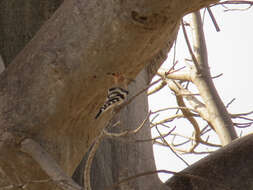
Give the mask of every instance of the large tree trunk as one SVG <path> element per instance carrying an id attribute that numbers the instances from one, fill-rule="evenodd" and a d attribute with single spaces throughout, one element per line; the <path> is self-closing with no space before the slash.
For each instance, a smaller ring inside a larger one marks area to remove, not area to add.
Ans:
<path id="1" fill-rule="evenodd" d="M 68 175 L 72 174 L 93 140 L 112 117 L 110 113 L 106 114 L 100 119 L 94 121 L 94 116 L 103 102 L 106 91 L 113 84 L 111 79 L 107 76 L 107 72 L 117 72 L 124 73 L 127 78 L 134 78 L 148 64 L 164 55 L 164 52 L 168 52 L 177 34 L 179 19 L 185 14 L 216 1 L 214 0 L 193 0 L 189 1 L 179 0 L 169 1 L 165 0 L 157 2 L 152 0 L 139 1 L 113 1 L 89 0 L 83 1 L 77 0 L 63 2 L 52 17 L 44 24 L 33 38 L 23 49 L 22 47 L 39 27 L 40 23 L 33 29 L 28 28 L 23 39 L 17 40 L 17 46 L 9 41 L 16 41 L 15 32 L 10 33 L 8 40 L 1 38 L 1 53 L 7 64 L 15 57 L 5 72 L 0 75 L 0 150 L 1 186 L 23 184 L 27 183 L 30 189 L 36 189 L 40 188 L 51 189 L 52 181 L 42 183 L 30 181 L 35 180 L 45 179 L 49 177 L 41 170 L 41 166 L 37 163 L 26 153 L 19 151 L 25 138 L 31 138 L 40 144 L 64 170 Z M 5 14 L 1 14 L 1 33 L 5 33 L 10 29 L 15 30 L 15 26 L 5 24 L 7 20 Z M 7 7 L 17 3 L 17 0 L 9 4 L 5 1 L 1 1 L 3 12 L 7 11 Z M 30 20 L 30 14 L 14 16 L 12 23 L 18 17 Z M 34 2 L 30 1 L 32 7 L 37 10 Z M 15 54 L 21 49 L 22 50 L 16 57 Z M 18 33 L 22 32 L 22 25 Z"/>

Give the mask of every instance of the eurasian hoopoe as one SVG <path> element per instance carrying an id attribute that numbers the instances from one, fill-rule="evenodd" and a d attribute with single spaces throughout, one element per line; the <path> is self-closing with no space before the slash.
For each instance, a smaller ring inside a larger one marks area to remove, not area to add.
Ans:
<path id="1" fill-rule="evenodd" d="M 100 109 L 96 116 L 95 117 L 96 120 L 100 115 L 108 110 L 112 109 L 112 108 L 121 104 L 125 101 L 129 92 L 127 90 L 121 87 L 113 87 L 108 90 L 108 91 L 106 100 L 104 104 Z M 125 87 L 126 88 L 127 85 L 125 80 L 124 76 L 117 73 L 118 74 L 113 73 L 109 73 L 114 77 L 114 81 L 117 86 L 120 85 Z"/>

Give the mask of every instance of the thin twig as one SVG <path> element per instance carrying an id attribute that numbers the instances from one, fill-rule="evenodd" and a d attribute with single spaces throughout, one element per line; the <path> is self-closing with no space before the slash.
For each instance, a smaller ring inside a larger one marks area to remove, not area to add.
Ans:
<path id="1" fill-rule="evenodd" d="M 181 110 L 184 109 L 182 110 L 187 110 L 192 111 L 197 113 L 195 109 L 189 108 L 185 106 L 178 106 L 174 107 L 170 107 L 157 110 L 152 112 L 151 114 L 159 113 L 160 112 L 170 110 L 176 109 L 177 111 L 177 109 Z"/>
<path id="2" fill-rule="evenodd" d="M 238 116 L 234 118 L 232 117 L 234 119 L 240 119 L 249 121 L 253 121 L 253 119 L 252 118 L 248 118 L 243 116 Z"/>
<path id="3" fill-rule="evenodd" d="M 97 135 L 97 137 L 89 153 L 87 160 L 85 164 L 84 175 L 84 182 L 85 190 L 92 190 L 91 185 L 91 178 L 90 176 L 92 163 L 94 159 L 96 152 L 105 134 L 104 135 L 103 130 L 98 137 Z"/>
<path id="4" fill-rule="evenodd" d="M 253 5 L 249 5 L 247 8 L 243 8 L 239 9 L 240 8 L 234 9 L 229 8 L 231 9 L 228 9 L 224 10 L 224 12 L 233 11 L 245 11 L 249 10 L 252 6 Z"/>
<path id="5" fill-rule="evenodd" d="M 175 155 L 188 166 L 190 165 L 180 156 L 179 156 L 169 144 L 162 135 L 158 128 L 156 127 L 157 132 L 158 132 L 161 137 L 162 141 L 166 144 Z M 175 127 L 169 132 L 172 133 L 175 129 L 176 127 Z"/>
<path id="6" fill-rule="evenodd" d="M 192 58 L 194 64 L 198 72 L 200 70 L 198 62 L 191 47 L 191 46 L 186 30 L 186 28 L 185 28 L 183 19 L 181 19 L 181 24 L 183 32 L 186 42 L 188 49 Z"/>
<path id="7" fill-rule="evenodd" d="M 246 116 L 252 114 L 253 114 L 253 111 L 251 111 L 249 112 L 236 114 L 230 114 L 232 118 L 234 118 L 242 116 Z"/>
<path id="8" fill-rule="evenodd" d="M 199 152 L 194 150 L 190 150 L 189 152 L 189 150 L 185 150 L 174 147 L 173 146 L 174 151 L 180 152 L 180 154 L 200 154 L 198 155 L 203 154 L 209 154 L 213 152 L 215 151 L 203 151 Z M 156 141 L 153 143 L 164 147 L 168 147 L 166 143 L 165 145 L 163 142 Z"/>
<path id="9" fill-rule="evenodd" d="M 150 111 L 142 122 L 137 128 L 133 130 L 129 130 L 129 131 L 127 130 L 123 132 L 119 133 L 112 133 L 105 130 L 105 129 L 103 130 L 104 134 L 110 137 L 120 137 L 132 134 L 136 134 L 138 132 L 143 128 L 145 124 L 148 120 L 151 114 L 151 111 Z"/>
<path id="10" fill-rule="evenodd" d="M 208 125 L 206 125 L 202 130 L 201 128 L 200 134 L 203 135 L 210 131 L 212 129 L 206 129 L 210 126 Z"/>
<path id="11" fill-rule="evenodd" d="M 148 90 L 149 88 L 162 80 L 161 78 L 148 85 L 144 88 L 138 92 L 128 100 L 118 107 L 120 107 L 118 110 L 118 111 L 122 108 L 129 104 L 137 97 L 141 94 Z"/>
<path id="12" fill-rule="evenodd" d="M 166 118 L 157 122 L 153 123 L 150 123 L 150 128 L 154 128 L 152 127 L 160 125 L 168 128 L 169 127 L 164 124 L 170 122 L 171 122 L 175 119 L 178 118 L 176 119 L 183 118 L 184 118 L 184 115 L 182 114 L 177 114 L 171 117 L 167 118 Z"/>
<path id="13" fill-rule="evenodd" d="M 142 142 L 155 141 L 161 139 L 163 137 L 164 138 L 170 135 L 171 132 L 169 131 L 168 133 L 164 134 L 163 133 L 161 137 L 160 135 L 158 136 L 153 138 L 145 139 L 141 139 L 134 141 L 137 142 Z"/>
<path id="14" fill-rule="evenodd" d="M 210 8 L 211 7 L 207 7 L 207 10 L 209 14 L 214 25 L 217 32 L 220 32 L 220 29 L 214 16 Z"/>
<path id="15" fill-rule="evenodd" d="M 236 5 L 241 4 L 246 4 L 253 5 L 253 1 L 237 1 L 233 0 L 231 1 L 225 1 L 216 3 L 210 6 L 210 7 L 218 5 L 232 4 Z"/>
<path id="16" fill-rule="evenodd" d="M 210 143 L 205 141 L 200 138 L 199 140 L 199 144 L 200 142 L 201 144 L 213 147 L 223 147 L 221 145 L 217 144 Z M 171 133 L 171 135 L 176 136 L 182 137 L 186 139 L 196 141 L 196 139 L 192 137 L 185 136 L 177 133 Z"/>
<path id="17" fill-rule="evenodd" d="M 173 136 L 173 138 L 171 144 L 173 147 L 176 147 L 184 145 L 192 141 L 192 140 L 189 139 L 181 143 L 175 144 L 174 141 L 176 137 L 177 136 Z"/>
<path id="18" fill-rule="evenodd" d="M 253 122 L 249 122 L 247 123 L 234 123 L 234 127 L 235 126 L 239 128 L 245 128 L 250 127 L 253 123 Z"/>
<path id="19" fill-rule="evenodd" d="M 166 170 L 154 170 L 156 171 L 151 171 L 140 173 L 136 175 L 123 179 L 116 183 L 104 189 L 107 190 L 112 190 L 124 183 L 125 183 L 131 180 L 137 179 L 137 178 L 149 175 L 153 175 L 159 173 L 172 174 L 176 176 L 182 177 L 186 177 L 192 179 L 194 179 L 205 182 L 205 183 L 214 185 L 219 186 L 219 187 L 224 189 L 225 190 L 231 190 L 231 188 L 227 187 L 223 184 L 219 183 L 218 182 L 213 180 L 208 178 L 208 179 L 203 177 L 194 175 L 192 174 L 184 173 L 180 173 L 172 171 Z"/>
<path id="20" fill-rule="evenodd" d="M 227 103 L 226 108 L 228 108 L 236 99 L 237 98 L 233 98 L 230 102 Z"/>
<path id="21" fill-rule="evenodd" d="M 224 74 L 222 73 L 220 74 L 219 74 L 210 78 L 215 79 L 220 77 Z"/>

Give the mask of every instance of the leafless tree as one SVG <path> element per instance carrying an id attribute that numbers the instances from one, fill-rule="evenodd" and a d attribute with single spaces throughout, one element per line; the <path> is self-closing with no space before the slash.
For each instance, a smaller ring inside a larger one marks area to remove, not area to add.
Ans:
<path id="1" fill-rule="evenodd" d="M 151 95 L 167 85 L 176 97 L 177 106 L 156 111 L 155 113 L 172 109 L 180 110 L 181 113 L 177 111 L 176 114 L 157 122 L 152 123 L 152 127 L 161 126 L 167 128 L 176 119 L 186 118 L 193 127 L 193 136 L 189 137 L 175 132 L 175 127 L 167 134 L 161 134 L 158 130 L 159 134 L 154 143 L 169 147 L 176 155 L 178 153 L 207 154 L 211 152 L 200 152 L 196 150 L 199 145 L 217 148 L 221 146 L 230 145 L 214 153 L 190 167 L 180 172 L 181 176 L 177 175 L 168 181 L 167 184 L 172 189 L 233 189 L 250 189 L 251 187 L 249 183 L 252 172 L 251 167 L 247 167 L 250 158 L 248 150 L 251 146 L 249 141 L 250 135 L 232 143 L 237 137 L 234 127 L 248 127 L 252 125 L 252 120 L 249 116 L 252 112 L 233 114 L 228 113 L 227 108 L 231 102 L 227 106 L 223 103 L 218 94 L 213 83 L 213 78 L 210 73 L 207 56 L 207 51 L 200 12 L 196 12 L 192 14 L 192 21 L 190 25 L 194 32 L 193 37 L 193 45 L 191 46 L 186 30 L 186 25 L 182 20 L 182 25 L 183 31 L 189 51 L 192 57 L 191 64 L 185 68 L 175 69 L 176 61 L 170 70 L 157 72 L 163 81 L 157 87 L 150 92 Z M 210 142 L 208 137 L 205 141 L 202 137 L 212 130 L 217 134 L 221 142 L 221 145 Z M 177 137 L 185 139 L 184 142 L 174 144 Z M 194 179 L 188 176 L 184 176 L 184 174 L 197 176 L 208 180 L 208 181 L 198 178 Z M 233 122 L 233 119 L 244 119 L 247 122 L 239 123 Z M 195 85 L 197 92 L 190 91 L 189 85 Z M 172 141 L 168 142 L 163 136 L 173 136 Z M 191 146 L 187 149 L 179 149 L 180 146 L 185 147 L 186 143 Z M 206 122 L 205 126 L 200 122 L 199 117 Z M 251 6 L 253 2 L 246 2 Z M 237 2 L 224 2 L 234 4 Z M 237 151 L 239 146 L 242 151 Z M 247 169 L 241 171 L 242 167 Z M 237 178 L 233 181 L 235 174 Z M 214 19 L 212 13 L 210 12 L 213 20 Z M 217 23 L 214 22 L 217 29 Z"/>

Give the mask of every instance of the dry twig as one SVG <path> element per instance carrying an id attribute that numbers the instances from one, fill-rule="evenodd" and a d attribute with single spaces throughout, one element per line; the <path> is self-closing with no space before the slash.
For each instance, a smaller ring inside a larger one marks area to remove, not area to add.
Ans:
<path id="1" fill-rule="evenodd" d="M 166 144 L 175 155 L 188 166 L 190 165 L 182 158 L 182 157 L 178 155 L 174 149 L 173 149 L 162 135 L 160 131 L 159 131 L 157 127 L 156 128 L 156 129 L 159 134 L 161 138 L 164 143 L 165 144 Z M 172 133 L 175 129 L 176 127 L 175 127 L 169 132 Z"/>

